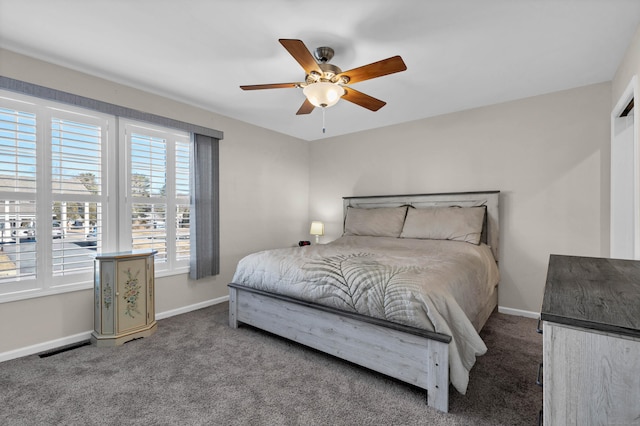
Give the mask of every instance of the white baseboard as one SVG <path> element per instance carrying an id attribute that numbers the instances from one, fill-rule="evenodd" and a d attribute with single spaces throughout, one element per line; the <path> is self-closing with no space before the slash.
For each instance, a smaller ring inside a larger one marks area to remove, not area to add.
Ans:
<path id="1" fill-rule="evenodd" d="M 530 318 L 538 319 L 540 316 L 540 312 L 535 312 L 516 309 L 499 306 L 498 308 L 498 312 L 510 315 L 519 316 Z"/>
<path id="2" fill-rule="evenodd" d="M 69 345 L 89 340 L 91 337 L 92 330 L 65 337 L 1 353 L 0 354 L 0 362 L 6 361 L 47 351 Z M 171 310 L 156 314 L 156 320 L 163 319 L 211 306 L 228 301 L 228 296 L 222 297 Z"/>
<path id="3" fill-rule="evenodd" d="M 47 351 L 64 346 L 70 345 L 91 339 L 91 331 L 88 331 L 77 334 L 41 343 L 29 346 L 6 352 L 0 353 L 0 362 L 22 357 Z"/>
<path id="4" fill-rule="evenodd" d="M 211 306 L 228 301 L 229 295 L 214 299 L 206 301 L 183 307 L 171 310 L 160 313 L 156 313 L 155 318 L 159 320 L 182 314 Z"/>
<path id="5" fill-rule="evenodd" d="M 30 346 L 6 352 L 0 353 L 0 362 L 35 354 L 80 342 L 90 339 L 92 330 Z M 156 321 L 211 306 L 228 301 L 228 295 L 222 297 L 167 311 L 156 314 Z M 539 318 L 539 312 L 533 312 L 498 306 L 498 311 L 505 314 L 533 318 Z"/>

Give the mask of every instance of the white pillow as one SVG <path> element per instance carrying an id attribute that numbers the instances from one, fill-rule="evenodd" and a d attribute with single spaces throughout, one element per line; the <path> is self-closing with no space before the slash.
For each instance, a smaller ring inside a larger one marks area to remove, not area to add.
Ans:
<path id="1" fill-rule="evenodd" d="M 407 213 L 405 222 L 400 237 L 406 238 L 463 241 L 479 245 L 482 232 L 486 209 L 483 205 L 482 207 L 440 207 L 410 208 Z"/>
<path id="2" fill-rule="evenodd" d="M 407 210 L 406 205 L 401 207 L 363 208 L 356 208 L 348 207 L 345 223 L 344 235 L 365 236 L 394 237 L 399 237 L 402 230 Z"/>

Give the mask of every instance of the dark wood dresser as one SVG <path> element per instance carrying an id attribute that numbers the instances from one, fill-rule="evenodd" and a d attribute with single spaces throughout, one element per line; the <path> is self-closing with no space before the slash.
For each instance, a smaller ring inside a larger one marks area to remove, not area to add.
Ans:
<path id="1" fill-rule="evenodd" d="M 550 255 L 548 272 L 541 314 L 543 337 L 543 419 L 545 425 L 640 425 L 640 261 L 570 256 Z"/>

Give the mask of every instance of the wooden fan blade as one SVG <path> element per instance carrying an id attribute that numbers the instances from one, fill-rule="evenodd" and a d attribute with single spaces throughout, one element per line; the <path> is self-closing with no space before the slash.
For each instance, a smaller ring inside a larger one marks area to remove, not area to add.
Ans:
<path id="1" fill-rule="evenodd" d="M 372 111 L 376 111 L 383 107 L 387 103 L 383 101 L 355 90 L 349 87 L 345 87 L 345 93 L 341 98 L 363 107 Z"/>
<path id="2" fill-rule="evenodd" d="M 406 65 L 400 56 L 396 56 L 366 65 L 343 72 L 336 77 L 346 76 L 350 78 L 348 84 L 351 84 L 370 79 L 398 72 L 404 71 L 407 69 Z"/>
<path id="3" fill-rule="evenodd" d="M 280 83 L 276 84 L 270 84 L 248 85 L 244 85 L 239 87 L 243 90 L 257 90 L 264 89 L 287 88 L 294 88 L 299 87 L 299 83 Z"/>
<path id="4" fill-rule="evenodd" d="M 313 71 L 322 73 L 321 69 L 313 56 L 301 40 L 293 39 L 279 39 L 279 41 L 285 48 L 302 67 L 308 75 Z"/>
<path id="5" fill-rule="evenodd" d="M 307 114 L 311 113 L 315 107 L 314 106 L 306 97 L 304 102 L 297 112 L 296 115 L 300 115 Z"/>

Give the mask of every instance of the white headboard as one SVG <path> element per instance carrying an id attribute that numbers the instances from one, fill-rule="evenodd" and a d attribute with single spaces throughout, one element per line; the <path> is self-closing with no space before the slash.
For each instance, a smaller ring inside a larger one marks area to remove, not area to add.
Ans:
<path id="1" fill-rule="evenodd" d="M 418 208 L 433 206 L 440 206 L 445 207 L 449 206 L 470 207 L 486 206 L 487 212 L 486 223 L 483 232 L 483 239 L 492 249 L 496 261 L 498 261 L 499 247 L 499 199 L 500 191 L 484 191 L 480 192 L 440 193 L 431 194 L 399 195 L 365 196 L 343 197 L 344 210 L 343 223 L 346 217 L 347 207 L 362 208 L 393 207 L 408 205 Z"/>

